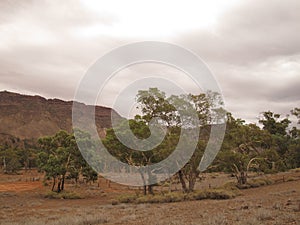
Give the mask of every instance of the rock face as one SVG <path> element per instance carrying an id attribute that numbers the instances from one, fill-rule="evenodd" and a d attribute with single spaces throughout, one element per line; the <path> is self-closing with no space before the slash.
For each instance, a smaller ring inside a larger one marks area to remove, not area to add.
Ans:
<path id="1" fill-rule="evenodd" d="M 23 95 L 10 92 L 4 91 L 0 93 L 0 145 L 2 140 L 8 137 L 12 137 L 23 140 L 26 139 L 37 139 L 44 136 L 53 135 L 60 130 L 72 131 L 72 109 L 73 101 L 64 101 L 57 99 L 48 99 L 38 96 L 33 96 Z M 95 106 L 95 119 L 98 132 L 100 136 L 105 135 L 105 128 L 111 128 L 111 116 L 112 112 L 116 116 L 121 118 L 115 111 L 110 108 L 99 106 Z M 82 110 L 90 110 L 94 107 L 79 103 L 78 103 L 76 103 L 81 105 Z"/>

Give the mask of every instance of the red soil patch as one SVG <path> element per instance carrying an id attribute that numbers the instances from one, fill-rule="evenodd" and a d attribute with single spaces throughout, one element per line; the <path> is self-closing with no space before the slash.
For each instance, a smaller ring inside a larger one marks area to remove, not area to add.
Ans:
<path id="1" fill-rule="evenodd" d="M 42 183 L 40 182 L 25 182 L 19 181 L 21 182 L 12 182 L 1 184 L 0 185 L 0 192 L 16 192 L 29 191 L 37 189 L 42 189 Z"/>

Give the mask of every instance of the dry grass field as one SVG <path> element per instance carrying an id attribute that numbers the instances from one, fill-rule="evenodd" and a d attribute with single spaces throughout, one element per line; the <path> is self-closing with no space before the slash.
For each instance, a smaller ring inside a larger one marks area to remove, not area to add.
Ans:
<path id="1" fill-rule="evenodd" d="M 300 172 L 288 172 L 272 175 L 268 175 L 268 179 L 274 180 L 274 184 L 257 188 L 241 190 L 241 194 L 235 198 L 226 200 L 210 200 L 188 201 L 172 203 L 152 204 L 111 204 L 121 194 L 136 194 L 139 190 L 107 182 L 101 178 L 99 183 L 90 185 L 82 184 L 78 186 L 67 184 L 67 190 L 78 193 L 83 199 L 49 199 L 44 197 L 45 193 L 49 192 L 50 186 L 44 186 L 41 180 L 42 175 L 33 172 L 20 175 L 0 175 L 0 224 L 6 225 L 10 224 L 37 225 L 43 224 L 66 225 L 124 224 L 159 224 L 163 225 L 170 224 L 208 224 L 213 225 L 250 224 L 300 224 Z M 205 174 L 203 180 L 197 184 L 197 189 L 217 186 L 234 179 L 225 174 Z M 178 185 L 172 185 L 171 190 L 181 189 Z M 154 188 L 159 191 L 161 187 Z"/>

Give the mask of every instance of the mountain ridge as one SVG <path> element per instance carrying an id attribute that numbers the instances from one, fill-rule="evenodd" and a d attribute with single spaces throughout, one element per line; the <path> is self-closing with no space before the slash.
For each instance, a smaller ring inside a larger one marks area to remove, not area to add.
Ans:
<path id="1" fill-rule="evenodd" d="M 28 95 L 7 91 L 0 91 L 0 145 L 3 144 L 3 139 L 7 140 L 7 137 L 13 137 L 19 140 L 23 140 L 27 139 L 36 140 L 41 137 L 53 135 L 60 130 L 65 130 L 68 132 L 72 132 L 72 108 L 75 101 L 66 101 L 55 98 L 50 100 L 38 95 Z M 79 103 L 81 107 L 79 108 L 84 111 L 86 110 L 91 111 L 95 106 L 95 120 L 98 133 L 100 137 L 105 136 L 105 129 L 111 128 L 111 115 L 113 114 L 120 118 L 123 118 L 115 111 L 108 107 L 87 105 L 83 103 Z"/>

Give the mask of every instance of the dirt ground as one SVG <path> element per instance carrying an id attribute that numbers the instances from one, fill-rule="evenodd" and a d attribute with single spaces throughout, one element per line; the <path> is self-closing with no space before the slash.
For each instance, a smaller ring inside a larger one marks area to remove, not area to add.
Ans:
<path id="1" fill-rule="evenodd" d="M 86 197 L 83 199 L 69 200 L 63 199 L 48 199 L 44 198 L 45 193 L 50 190 L 50 186 L 44 186 L 41 180 L 42 175 L 35 172 L 28 172 L 21 175 L 0 175 L 0 224 L 21 224 L 25 225 L 46 224 L 62 225 L 75 224 L 89 225 L 102 224 L 159 224 L 163 225 L 168 224 L 229 224 L 300 224 L 300 172 L 288 172 L 267 176 L 276 183 L 263 187 L 241 190 L 242 195 L 230 200 L 210 200 L 190 201 L 175 203 L 153 204 L 124 204 L 112 205 L 112 200 L 117 198 L 121 193 L 134 193 L 140 190 L 123 186 L 108 182 L 102 178 L 99 183 L 88 185 L 83 184 L 78 187 L 70 184 L 66 186 L 68 189 L 79 193 Z M 209 186 L 216 187 L 227 181 L 235 180 L 226 174 L 206 174 L 196 187 L 198 189 L 205 188 Z M 175 184 L 172 189 L 180 189 Z"/>

